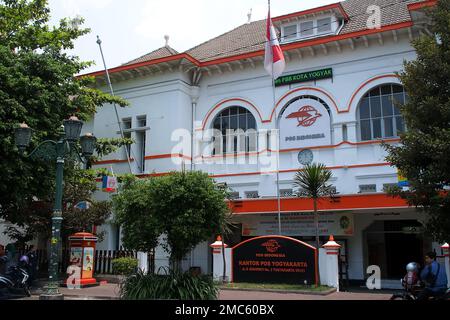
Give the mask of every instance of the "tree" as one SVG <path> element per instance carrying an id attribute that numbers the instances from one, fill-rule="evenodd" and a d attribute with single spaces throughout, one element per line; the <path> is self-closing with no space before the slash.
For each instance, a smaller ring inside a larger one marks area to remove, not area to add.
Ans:
<path id="1" fill-rule="evenodd" d="M 122 227 L 122 240 L 126 248 L 138 251 L 148 252 L 155 248 L 158 244 L 158 238 L 162 232 L 162 226 L 158 216 L 160 214 L 153 209 L 152 204 L 153 199 L 151 194 L 149 180 L 138 180 L 132 176 L 124 180 L 120 189 L 119 193 L 113 196 L 114 219 L 116 223 Z"/>
<path id="2" fill-rule="evenodd" d="M 299 169 L 294 178 L 294 186 L 298 187 L 297 195 L 300 197 L 308 197 L 313 200 L 316 237 L 316 246 L 318 250 L 320 248 L 319 237 L 319 225 L 318 202 L 322 197 L 332 197 L 335 193 L 335 189 L 328 183 L 332 176 L 332 172 L 326 168 L 325 164 L 318 164 L 314 163 L 305 166 L 303 169 Z"/>
<path id="3" fill-rule="evenodd" d="M 167 243 L 163 245 L 166 251 L 170 253 L 173 269 L 177 270 L 182 259 L 191 249 L 201 242 L 210 239 L 212 235 L 220 233 L 226 215 L 229 209 L 225 201 L 226 197 L 226 191 L 216 185 L 212 179 L 206 173 L 194 171 L 183 172 L 173 172 L 167 175 L 129 183 L 119 194 L 113 198 L 113 206 L 117 217 L 117 221 L 123 228 L 123 243 L 128 248 L 138 250 L 153 248 L 158 244 L 158 236 L 164 235 Z"/>
<path id="4" fill-rule="evenodd" d="M 417 54 L 416 60 L 404 63 L 404 71 L 399 75 L 409 98 L 403 106 L 399 106 L 406 123 L 407 131 L 402 135 L 400 144 L 396 146 L 385 146 L 388 152 L 387 160 L 400 171 L 409 181 L 409 191 L 392 190 L 392 195 L 398 195 L 407 200 L 410 205 L 422 208 L 427 215 L 426 231 L 436 240 L 441 242 L 450 241 L 450 195 L 448 191 L 450 184 L 450 114 L 450 0 L 442 0 L 429 12 L 432 23 L 430 36 L 424 36 L 412 42 Z"/>
<path id="5" fill-rule="evenodd" d="M 54 163 L 21 157 L 14 143 L 14 128 L 18 123 L 25 122 L 35 129 L 30 148 L 34 148 L 40 141 L 58 138 L 58 132 L 63 120 L 74 114 L 82 120 L 89 120 L 100 105 L 114 102 L 121 106 L 126 106 L 127 102 L 120 98 L 111 96 L 91 87 L 95 79 L 86 77 L 74 77 L 92 63 L 81 62 L 78 57 L 67 54 L 65 50 L 72 49 L 74 40 L 90 31 L 87 29 L 80 29 L 83 19 L 79 19 L 76 24 L 73 20 L 63 19 L 57 27 L 50 27 L 48 23 L 50 14 L 46 0 L 0 0 L 0 182 L 0 217 L 12 222 L 25 222 L 24 213 L 37 204 L 36 199 L 52 203 L 55 177 Z M 29 217 L 28 222 L 35 218 L 36 226 L 41 223 L 39 214 Z M 65 169 L 65 178 L 69 179 L 71 169 L 68 164 Z M 109 149 L 107 141 L 102 144 L 105 151 Z"/>

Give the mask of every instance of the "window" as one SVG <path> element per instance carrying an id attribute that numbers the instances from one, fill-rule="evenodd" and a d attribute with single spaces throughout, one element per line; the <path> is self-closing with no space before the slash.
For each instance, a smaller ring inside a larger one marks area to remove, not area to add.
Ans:
<path id="1" fill-rule="evenodd" d="M 319 19 L 317 21 L 317 32 L 320 33 L 330 32 L 331 30 L 331 17 L 327 17 L 329 18 Z"/>
<path id="2" fill-rule="evenodd" d="M 140 170 L 143 174 L 145 171 L 145 166 L 146 144 L 146 131 L 141 129 L 136 129 L 136 140 L 137 144 L 138 156 L 137 154 L 138 159 L 137 163 L 140 168 Z M 142 128 L 146 127 L 146 116 L 140 116 L 136 118 L 137 122 L 137 128 Z"/>
<path id="3" fill-rule="evenodd" d="M 128 130 L 132 128 L 132 122 L 131 118 L 125 118 L 123 119 L 122 120 L 122 130 L 124 130 L 123 136 L 127 139 L 131 139 L 131 133 L 130 131 L 124 131 L 127 130 Z M 128 145 L 126 146 L 128 155 L 131 156 L 130 154 L 131 152 L 131 145 Z M 125 153 L 125 157 L 127 156 Z"/>
<path id="4" fill-rule="evenodd" d="M 280 192 L 280 197 L 292 197 L 294 196 L 293 191 L 292 189 L 281 189 Z"/>
<path id="5" fill-rule="evenodd" d="M 337 33 L 339 29 L 339 25 L 341 25 L 343 21 L 339 19 L 335 16 L 330 16 L 322 15 L 316 19 L 310 20 L 302 20 L 294 24 L 288 21 L 286 24 L 281 27 L 282 32 L 282 36 L 281 40 L 285 42 L 289 42 L 309 38 L 316 36 L 324 36 L 330 34 Z"/>
<path id="6" fill-rule="evenodd" d="M 314 22 L 312 21 L 308 21 L 300 23 L 300 33 L 301 37 L 312 36 L 314 33 Z"/>
<path id="7" fill-rule="evenodd" d="M 146 127 L 146 116 L 140 116 L 138 117 L 137 118 L 137 126 L 138 128 L 142 127 Z"/>
<path id="8" fill-rule="evenodd" d="M 285 26 L 283 29 L 283 38 L 284 40 L 288 40 L 297 38 L 297 25 L 292 25 L 288 26 Z"/>
<path id="9" fill-rule="evenodd" d="M 258 191 L 246 191 L 245 193 L 245 197 L 250 199 L 259 198 L 259 196 Z"/>
<path id="10" fill-rule="evenodd" d="M 397 187 L 399 185 L 396 183 L 386 183 L 384 184 L 383 185 L 383 192 L 385 192 L 389 191 L 389 190 Z"/>
<path id="11" fill-rule="evenodd" d="M 240 197 L 240 196 L 239 192 L 230 192 L 229 195 L 229 199 L 235 200 L 233 199 L 239 199 Z"/>
<path id="12" fill-rule="evenodd" d="M 367 184 L 363 185 L 359 185 L 359 189 L 360 189 L 359 193 L 371 193 L 376 192 L 376 184 Z"/>
<path id="13" fill-rule="evenodd" d="M 230 107 L 222 111 L 213 121 L 213 129 L 218 130 L 214 137 L 214 147 L 213 154 L 246 152 L 257 151 L 257 142 L 256 121 L 253 115 L 246 108 L 234 106 L 235 107 Z M 216 135 L 220 131 L 220 136 Z"/>
<path id="14" fill-rule="evenodd" d="M 397 106 L 395 106 L 395 103 L 404 104 L 407 98 L 405 91 L 401 85 L 393 84 L 389 84 L 376 87 L 366 94 L 362 99 L 359 105 L 358 112 L 358 122 L 360 133 L 360 140 L 364 141 L 383 138 L 398 137 L 401 133 L 405 131 L 404 121 Z"/>

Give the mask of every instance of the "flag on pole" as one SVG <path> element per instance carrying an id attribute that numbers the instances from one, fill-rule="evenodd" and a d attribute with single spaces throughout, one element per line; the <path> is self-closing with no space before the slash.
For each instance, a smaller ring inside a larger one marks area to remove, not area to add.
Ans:
<path id="1" fill-rule="evenodd" d="M 283 72 L 285 68 L 285 59 L 278 40 L 277 34 L 271 20 L 270 13 L 270 2 L 269 4 L 269 9 L 267 21 L 266 43 L 265 48 L 265 57 L 264 66 L 267 71 L 270 75 L 273 75 L 273 79 L 277 79 Z"/>
<path id="2" fill-rule="evenodd" d="M 105 192 L 112 193 L 116 192 L 117 188 L 117 178 L 114 176 L 103 176 L 102 186 L 102 190 Z"/>

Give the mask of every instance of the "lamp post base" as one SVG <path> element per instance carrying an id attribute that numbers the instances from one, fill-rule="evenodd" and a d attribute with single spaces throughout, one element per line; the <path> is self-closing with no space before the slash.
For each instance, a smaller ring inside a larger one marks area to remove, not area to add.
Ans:
<path id="1" fill-rule="evenodd" d="M 43 293 L 39 296 L 39 300 L 64 300 L 64 295 L 60 293 L 57 282 L 52 282 L 43 287 Z"/>
<path id="2" fill-rule="evenodd" d="M 51 295 L 46 294 L 42 294 L 39 296 L 39 300 L 64 300 L 64 295 L 60 293 L 61 294 Z"/>

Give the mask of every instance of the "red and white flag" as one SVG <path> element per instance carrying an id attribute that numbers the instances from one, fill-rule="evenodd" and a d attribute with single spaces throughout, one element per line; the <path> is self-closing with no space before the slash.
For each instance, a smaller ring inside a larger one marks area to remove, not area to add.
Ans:
<path id="1" fill-rule="evenodd" d="M 266 43 L 265 48 L 265 59 L 264 66 L 267 71 L 270 75 L 273 75 L 273 79 L 277 79 L 283 72 L 285 68 L 285 59 L 278 40 L 277 34 L 271 20 L 270 13 L 270 6 L 269 9 L 267 23 Z"/>

